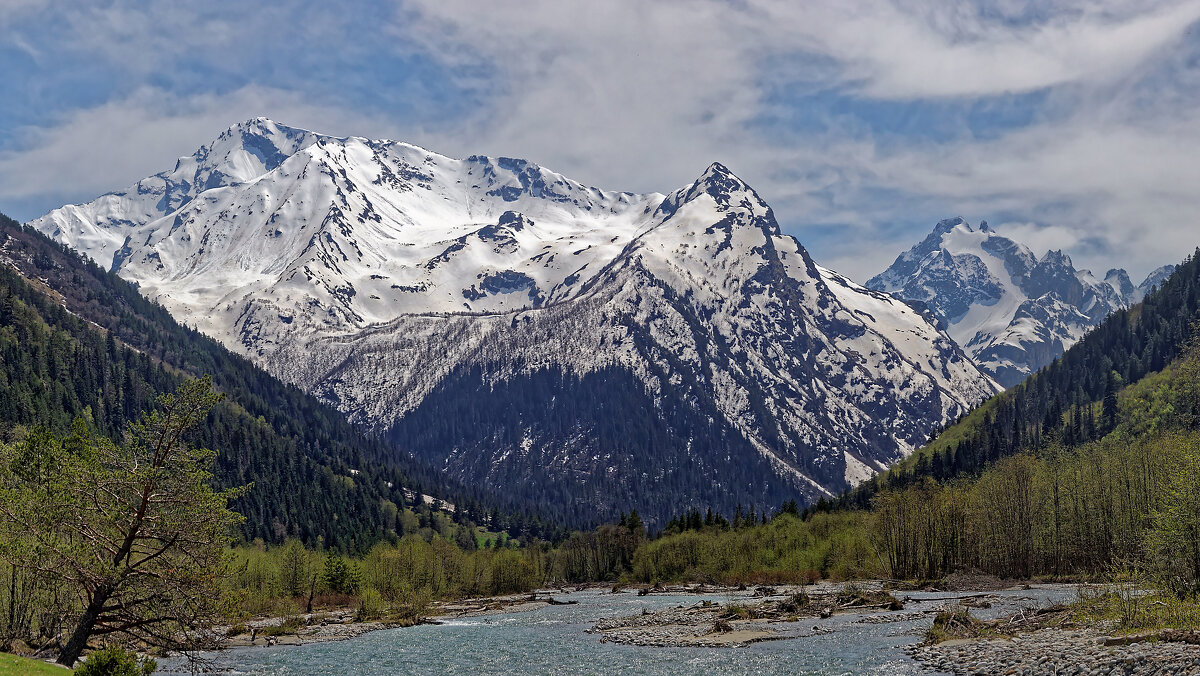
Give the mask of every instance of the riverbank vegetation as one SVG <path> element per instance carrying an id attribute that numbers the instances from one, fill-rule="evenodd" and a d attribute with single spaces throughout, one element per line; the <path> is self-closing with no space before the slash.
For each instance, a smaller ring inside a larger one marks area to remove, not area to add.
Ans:
<path id="1" fill-rule="evenodd" d="M 976 478 L 939 483 L 927 477 L 902 489 L 881 491 L 873 501 L 872 538 L 892 578 L 934 579 L 959 568 L 976 568 L 1005 578 L 1096 575 L 1115 565 L 1135 563 L 1149 572 L 1156 582 L 1177 593 L 1200 593 L 1200 506 L 1194 498 L 1200 493 L 1200 432 L 1195 427 L 1200 404 L 1200 350 L 1195 349 L 1171 367 L 1120 392 L 1112 431 L 1100 440 L 1071 445 L 1055 439 L 995 462 Z M 1063 416 L 1081 415 L 1067 410 Z"/>
<path id="2" fill-rule="evenodd" d="M 234 572 L 227 582 L 227 591 L 236 601 L 241 620 L 258 615 L 290 616 L 321 608 L 353 606 L 362 620 L 384 619 L 402 623 L 423 616 L 432 601 L 522 593 L 541 588 L 588 583 L 603 583 L 624 586 L 674 582 L 703 582 L 711 584 L 807 583 L 822 579 L 855 579 L 881 570 L 872 555 L 866 531 L 860 527 L 864 514 L 819 514 L 805 521 L 789 511 L 753 524 L 711 526 L 648 538 L 636 514 L 586 533 L 577 533 L 561 543 L 535 542 L 465 551 L 439 535 L 407 537 L 395 544 L 381 543 L 362 558 L 308 550 L 296 541 L 272 548 L 258 542 L 233 549 Z"/>
<path id="3" fill-rule="evenodd" d="M 122 444 L 94 435 L 81 420 L 71 436 L 59 440 L 47 433 L 35 434 L 16 446 L 0 445 L 0 558 L 8 567 L 7 613 L 0 629 L 4 641 L 53 642 L 61 665 L 72 667 L 90 643 L 114 640 L 179 651 L 207 647 L 205 629 L 225 614 L 218 582 L 225 575 L 226 549 L 240 517 L 227 506 L 243 489 L 214 490 L 211 485 L 214 452 L 191 446 L 184 437 L 220 399 L 207 379 L 187 381 L 177 393 L 160 398 L 158 408 L 130 426 Z"/>
<path id="4" fill-rule="evenodd" d="M 282 546 L 268 547 L 259 542 L 237 547 L 231 553 L 232 573 L 225 583 L 226 591 L 235 602 L 232 622 L 260 615 L 291 616 L 311 611 L 315 608 L 354 607 L 360 621 L 385 619 L 402 623 L 424 617 L 431 601 L 510 594 L 539 588 L 546 580 L 546 548 L 539 546 L 491 548 L 466 551 L 438 534 L 427 540 L 419 536 L 409 536 L 394 544 L 380 543 L 363 557 L 352 557 L 331 552 L 312 551 L 293 540 Z"/>

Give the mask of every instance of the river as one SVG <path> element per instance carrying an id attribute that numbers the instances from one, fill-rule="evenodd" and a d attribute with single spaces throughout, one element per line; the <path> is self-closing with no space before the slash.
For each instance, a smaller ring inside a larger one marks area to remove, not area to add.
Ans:
<path id="1" fill-rule="evenodd" d="M 591 589 L 566 596 L 579 603 L 477 618 L 449 620 L 442 624 L 374 631 L 350 640 L 294 646 L 237 648 L 207 655 L 218 674 L 278 676 L 361 674 L 365 676 L 495 674 L 557 675 L 562 674 L 632 674 L 658 676 L 693 674 L 921 674 L 920 666 L 903 652 L 903 645 L 918 642 L 929 621 L 934 602 L 918 603 L 914 599 L 947 597 L 947 593 L 898 593 L 899 598 L 908 600 L 906 610 L 893 613 L 906 619 L 884 623 L 864 623 L 860 614 L 840 614 L 828 619 L 807 618 L 786 626 L 795 638 L 762 642 L 734 648 L 647 648 L 600 642 L 600 637 L 587 631 L 598 619 L 708 600 L 726 604 L 740 596 L 736 594 L 637 596 L 633 593 L 613 594 Z M 1038 586 L 1031 590 L 995 592 L 1001 597 L 990 609 L 971 611 L 982 618 L 1011 614 L 1021 608 L 1070 599 L 1075 592 L 1068 586 Z M 160 673 L 178 673 L 187 669 L 178 659 L 160 662 Z"/>

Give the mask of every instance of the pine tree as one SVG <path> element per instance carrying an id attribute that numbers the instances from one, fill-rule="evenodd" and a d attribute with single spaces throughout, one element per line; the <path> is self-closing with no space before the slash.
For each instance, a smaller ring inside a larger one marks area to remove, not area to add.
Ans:
<path id="1" fill-rule="evenodd" d="M 290 539 L 285 545 L 281 556 L 280 577 L 280 585 L 285 595 L 291 597 L 298 597 L 307 591 L 309 579 L 309 554 L 297 539 Z"/>

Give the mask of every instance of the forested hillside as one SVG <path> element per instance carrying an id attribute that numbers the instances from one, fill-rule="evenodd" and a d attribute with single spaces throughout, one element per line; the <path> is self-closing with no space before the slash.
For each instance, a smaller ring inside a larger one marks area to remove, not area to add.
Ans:
<path id="1" fill-rule="evenodd" d="M 916 478 L 907 466 L 901 479 L 883 480 L 870 495 L 869 509 L 838 508 L 829 504 L 805 510 L 802 520 L 787 517 L 787 507 L 772 522 L 746 527 L 745 518 L 730 525 L 718 517 L 682 519 L 663 536 L 642 546 L 634 555 L 631 572 L 638 581 L 696 579 L 728 582 L 800 582 L 824 577 L 934 580 L 958 571 L 975 570 L 1005 578 L 1129 579 L 1185 597 L 1200 593 L 1200 433 L 1200 340 L 1169 348 L 1182 353 L 1166 367 L 1100 400 L 1055 413 L 1063 420 L 1052 433 L 1026 438 L 1016 453 L 993 461 L 969 475 L 938 481 L 928 474 Z"/>
<path id="2" fill-rule="evenodd" d="M 402 534 L 397 514 L 415 502 L 424 522 L 430 517 L 419 496 L 427 492 L 457 505 L 455 520 L 485 522 L 516 534 L 549 534 L 550 529 L 535 517 L 481 504 L 479 493 L 444 482 L 434 471 L 402 457 L 386 444 L 363 435 L 333 410 L 295 388 L 285 385 L 196 331 L 178 325 L 164 309 L 144 299 L 133 286 L 40 235 L 0 215 L 0 434 L 12 441 L 40 426 L 63 435 L 80 416 L 100 433 L 115 438 L 126 425 L 152 406 L 157 395 L 175 389 L 185 376 L 211 374 L 216 387 L 228 396 L 200 427 L 195 443 L 219 450 L 217 477 L 221 486 L 254 485 L 234 506 L 246 516 L 243 537 L 278 542 L 289 536 L 343 550 L 363 550 L 375 542 Z"/>
<path id="3" fill-rule="evenodd" d="M 1181 594 L 1200 593 L 1200 403 L 1200 257 L 1193 255 L 1139 306 L 1115 313 L 1057 360 L 1020 385 L 996 397 L 951 426 L 911 458 L 831 503 L 823 502 L 804 511 L 806 523 L 840 524 L 802 546 L 805 560 L 822 562 L 815 573 L 828 575 L 830 558 L 848 574 L 931 579 L 971 567 L 1004 577 L 1027 578 L 1042 575 L 1131 575 Z M 667 560 L 653 562 L 652 571 L 672 570 L 670 548 L 662 543 L 657 549 Z M 773 560 L 773 556 L 749 551 L 743 558 Z M 839 540 L 849 544 L 834 551 L 828 545 Z M 712 566 L 714 562 L 697 560 L 687 565 Z"/>
<path id="4" fill-rule="evenodd" d="M 1192 255 L 1140 304 L 1114 313 L 1060 357 L 1017 386 L 989 400 L 943 432 L 908 459 L 843 496 L 839 504 L 865 507 L 884 488 L 900 488 L 927 477 L 940 481 L 975 475 L 998 460 L 1024 449 L 1043 449 L 1054 443 L 1073 446 L 1105 437 L 1117 426 L 1117 392 L 1127 385 L 1161 370 L 1179 356 L 1195 333 L 1194 323 L 1200 315 L 1200 256 Z"/>

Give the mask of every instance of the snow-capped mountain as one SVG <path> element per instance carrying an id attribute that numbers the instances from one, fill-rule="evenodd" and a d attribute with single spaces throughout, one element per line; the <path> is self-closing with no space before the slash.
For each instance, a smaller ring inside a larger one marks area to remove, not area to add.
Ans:
<path id="1" fill-rule="evenodd" d="M 814 499 L 868 476 L 922 444 L 933 430 L 997 390 L 950 338 L 909 305 L 817 266 L 796 240 L 781 233 L 769 206 L 731 171 L 716 163 L 690 185 L 664 196 L 593 189 L 523 160 L 474 156 L 458 161 L 405 143 L 313 135 L 260 118 L 234 127 L 173 169 L 90 203 L 56 210 L 30 224 L 119 272 L 179 318 L 251 356 L 277 375 L 333 402 L 354 420 L 392 437 L 403 450 L 439 464 L 459 478 L 594 514 L 633 507 L 661 518 L 690 506 L 773 505 L 798 493 Z"/>
<path id="2" fill-rule="evenodd" d="M 1136 288 L 1123 269 L 1109 270 L 1102 281 L 1087 270 L 1075 270 L 1070 258 L 1061 251 L 1049 251 L 1039 259 L 1027 246 L 1000 235 L 983 221 L 977 230 L 960 218 L 941 220 L 928 237 L 898 257 L 887 270 L 867 282 L 867 287 L 894 294 L 930 311 L 985 372 L 1007 388 L 1053 360 L 1114 310 L 1139 302 L 1145 294 L 1172 273 L 1174 266 L 1168 265 L 1154 271 Z"/>

